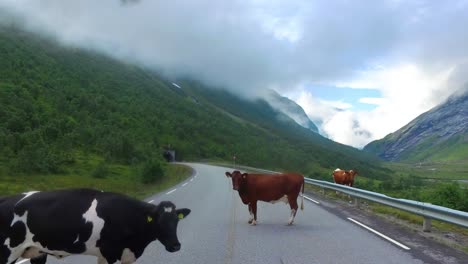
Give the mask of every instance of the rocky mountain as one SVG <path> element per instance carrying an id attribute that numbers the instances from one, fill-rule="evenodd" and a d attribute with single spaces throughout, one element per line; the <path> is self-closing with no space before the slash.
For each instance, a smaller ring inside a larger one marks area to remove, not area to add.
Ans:
<path id="1" fill-rule="evenodd" d="M 376 154 L 382 159 L 390 161 L 437 161 L 460 160 L 468 160 L 468 91 L 460 95 L 450 97 L 447 101 L 424 113 L 419 116 L 404 127 L 380 140 L 374 141 L 365 146 L 364 150 Z"/>
<path id="2" fill-rule="evenodd" d="M 301 126 L 310 130 L 318 134 L 318 129 L 316 125 L 312 122 L 304 111 L 303 108 L 293 101 L 287 98 L 280 95 L 276 92 L 271 89 L 266 95 L 265 100 L 269 103 L 271 107 L 280 112 L 288 116 Z"/>

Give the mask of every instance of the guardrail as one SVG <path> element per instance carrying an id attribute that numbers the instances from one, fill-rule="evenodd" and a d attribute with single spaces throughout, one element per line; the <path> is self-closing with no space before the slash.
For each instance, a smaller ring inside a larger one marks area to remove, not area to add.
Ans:
<path id="1" fill-rule="evenodd" d="M 386 195 L 343 185 L 307 178 L 305 178 L 305 182 L 319 187 L 338 191 L 347 194 L 356 198 L 363 199 L 392 207 L 419 215 L 424 217 L 423 228 L 424 231 L 430 231 L 431 225 L 431 219 L 434 219 L 454 224 L 468 228 L 468 213 L 461 211 L 448 208 L 431 204 L 412 200 L 394 198 Z M 354 203 L 359 204 L 358 199 Z"/>
<path id="2" fill-rule="evenodd" d="M 382 194 L 347 186 L 319 180 L 312 179 L 305 177 L 305 183 L 327 189 L 338 191 L 349 195 L 355 197 L 355 204 L 359 205 L 359 199 L 363 199 L 385 205 L 405 211 L 422 216 L 424 217 L 423 226 L 423 231 L 429 232 L 431 228 L 431 220 L 434 219 L 468 228 L 468 212 L 465 212 L 427 203 L 405 199 L 398 199 Z M 236 166 L 248 170 L 253 170 L 268 173 L 279 173 L 272 171 L 266 170 L 243 166 Z"/>

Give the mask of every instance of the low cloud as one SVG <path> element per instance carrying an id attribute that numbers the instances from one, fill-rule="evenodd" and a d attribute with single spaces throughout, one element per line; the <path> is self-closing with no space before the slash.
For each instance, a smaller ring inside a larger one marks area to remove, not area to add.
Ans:
<path id="1" fill-rule="evenodd" d="M 49 0 L 2 0 L 0 4 L 0 23 L 11 23 L 11 19 L 25 28 L 54 38 L 64 44 L 93 49 L 121 59 L 151 67 L 171 77 L 188 77 L 202 81 L 214 87 L 227 89 L 247 97 L 263 95 L 265 89 L 274 89 L 280 93 L 299 93 L 303 83 L 322 85 L 377 89 L 382 93 L 382 99 L 362 99 L 362 103 L 375 104 L 377 108 L 369 112 L 357 112 L 346 102 L 329 102 L 304 94 L 298 101 L 326 134 L 336 141 L 360 147 L 368 141 L 382 137 L 399 128 L 413 118 L 441 102 L 451 93 L 461 89 L 468 80 L 468 46 L 465 41 L 468 37 L 468 0 L 449 1 L 344 1 L 321 2 L 305 0 L 283 1 L 279 0 L 187 1 L 150 1 L 87 0 L 75 1 Z M 313 100 L 314 106 L 307 105 L 306 100 Z"/>
<path id="2" fill-rule="evenodd" d="M 349 87 L 373 87 L 382 94 L 383 98 L 360 98 L 359 102 L 376 105 L 373 110 L 357 110 L 352 104 L 346 103 L 326 101 L 314 97 L 310 91 L 304 90 L 293 98 L 304 108 L 311 119 L 319 124 L 324 134 L 336 141 L 360 148 L 371 141 L 382 138 L 388 134 L 397 130 L 405 125 L 422 113 L 445 101 L 449 96 L 458 91 L 463 91 L 457 86 L 448 86 L 457 75 L 452 68 L 435 74 L 425 72 L 413 65 L 402 65 L 392 69 L 383 69 L 363 74 L 366 84 L 362 79 L 341 85 Z"/>
<path id="3" fill-rule="evenodd" d="M 373 98 L 363 97 L 365 98 L 360 98 L 359 101 L 361 103 L 373 105 L 381 105 L 385 104 L 385 99 L 383 98 Z"/>

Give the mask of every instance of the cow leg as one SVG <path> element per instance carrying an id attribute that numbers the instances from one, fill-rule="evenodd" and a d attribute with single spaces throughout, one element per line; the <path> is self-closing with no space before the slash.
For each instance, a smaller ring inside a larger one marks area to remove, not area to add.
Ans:
<path id="1" fill-rule="evenodd" d="M 44 255 L 41 255 L 37 257 L 31 258 L 30 261 L 31 264 L 45 264 L 47 260 L 47 254 L 42 254 Z"/>
<path id="2" fill-rule="evenodd" d="M 292 225 L 294 221 L 295 216 L 297 212 L 297 209 L 291 209 L 291 212 L 290 217 L 288 223 L 288 225 Z"/>
<path id="3" fill-rule="evenodd" d="M 8 258 L 7 263 L 13 264 L 14 263 L 20 258 L 21 254 L 19 254 L 16 252 L 11 252 L 10 256 Z"/>
<path id="4" fill-rule="evenodd" d="M 97 264 L 108 264 L 107 260 L 102 256 L 99 256 L 97 259 Z"/>
<path id="5" fill-rule="evenodd" d="M 288 222 L 288 225 L 292 225 L 294 221 L 294 219 L 296 215 L 298 207 L 297 200 L 297 195 L 296 197 L 292 197 L 288 196 L 288 200 L 290 205 L 291 211 L 290 218 Z"/>
<path id="6" fill-rule="evenodd" d="M 253 222 L 252 220 L 251 225 L 256 225 L 257 215 L 257 201 L 255 201 L 251 203 L 251 207 L 253 215 Z"/>
<path id="7" fill-rule="evenodd" d="M 135 263 L 136 259 L 136 257 L 134 253 L 128 248 L 125 248 L 123 251 L 121 259 L 121 264 L 131 264 Z"/>
<path id="8" fill-rule="evenodd" d="M 248 206 L 249 212 L 250 213 L 250 217 L 248 221 L 249 225 L 250 224 L 253 222 L 254 218 L 254 216 L 251 204 L 249 202 Z"/>
<path id="9" fill-rule="evenodd" d="M 0 243 L 0 264 L 7 264 L 9 259 L 10 254 L 11 252 L 6 245 L 1 245 Z"/>

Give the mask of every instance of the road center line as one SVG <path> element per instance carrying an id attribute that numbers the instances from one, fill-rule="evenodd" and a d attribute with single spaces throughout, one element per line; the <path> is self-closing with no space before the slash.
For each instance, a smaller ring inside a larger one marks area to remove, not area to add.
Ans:
<path id="1" fill-rule="evenodd" d="M 182 187 L 186 186 L 188 183 L 187 182 L 183 184 Z"/>
<path id="2" fill-rule="evenodd" d="M 308 200 L 317 204 L 321 204 L 317 201 L 312 199 L 311 198 L 304 195 L 302 196 L 307 200 Z"/>
<path id="3" fill-rule="evenodd" d="M 359 225 L 385 239 L 397 245 L 406 250 L 410 250 L 410 248 L 387 236 L 365 225 L 353 219 L 348 217 L 347 219 Z"/>
<path id="4" fill-rule="evenodd" d="M 153 203 L 154 201 L 155 200 L 151 200 L 147 203 Z"/>
<path id="5" fill-rule="evenodd" d="M 18 262 L 15 263 L 20 264 L 21 264 L 26 262 L 30 260 L 28 259 L 24 259 Z"/>
<path id="6" fill-rule="evenodd" d="M 176 191 L 178 189 L 174 189 L 170 191 L 165 194 L 168 195 Z"/>

